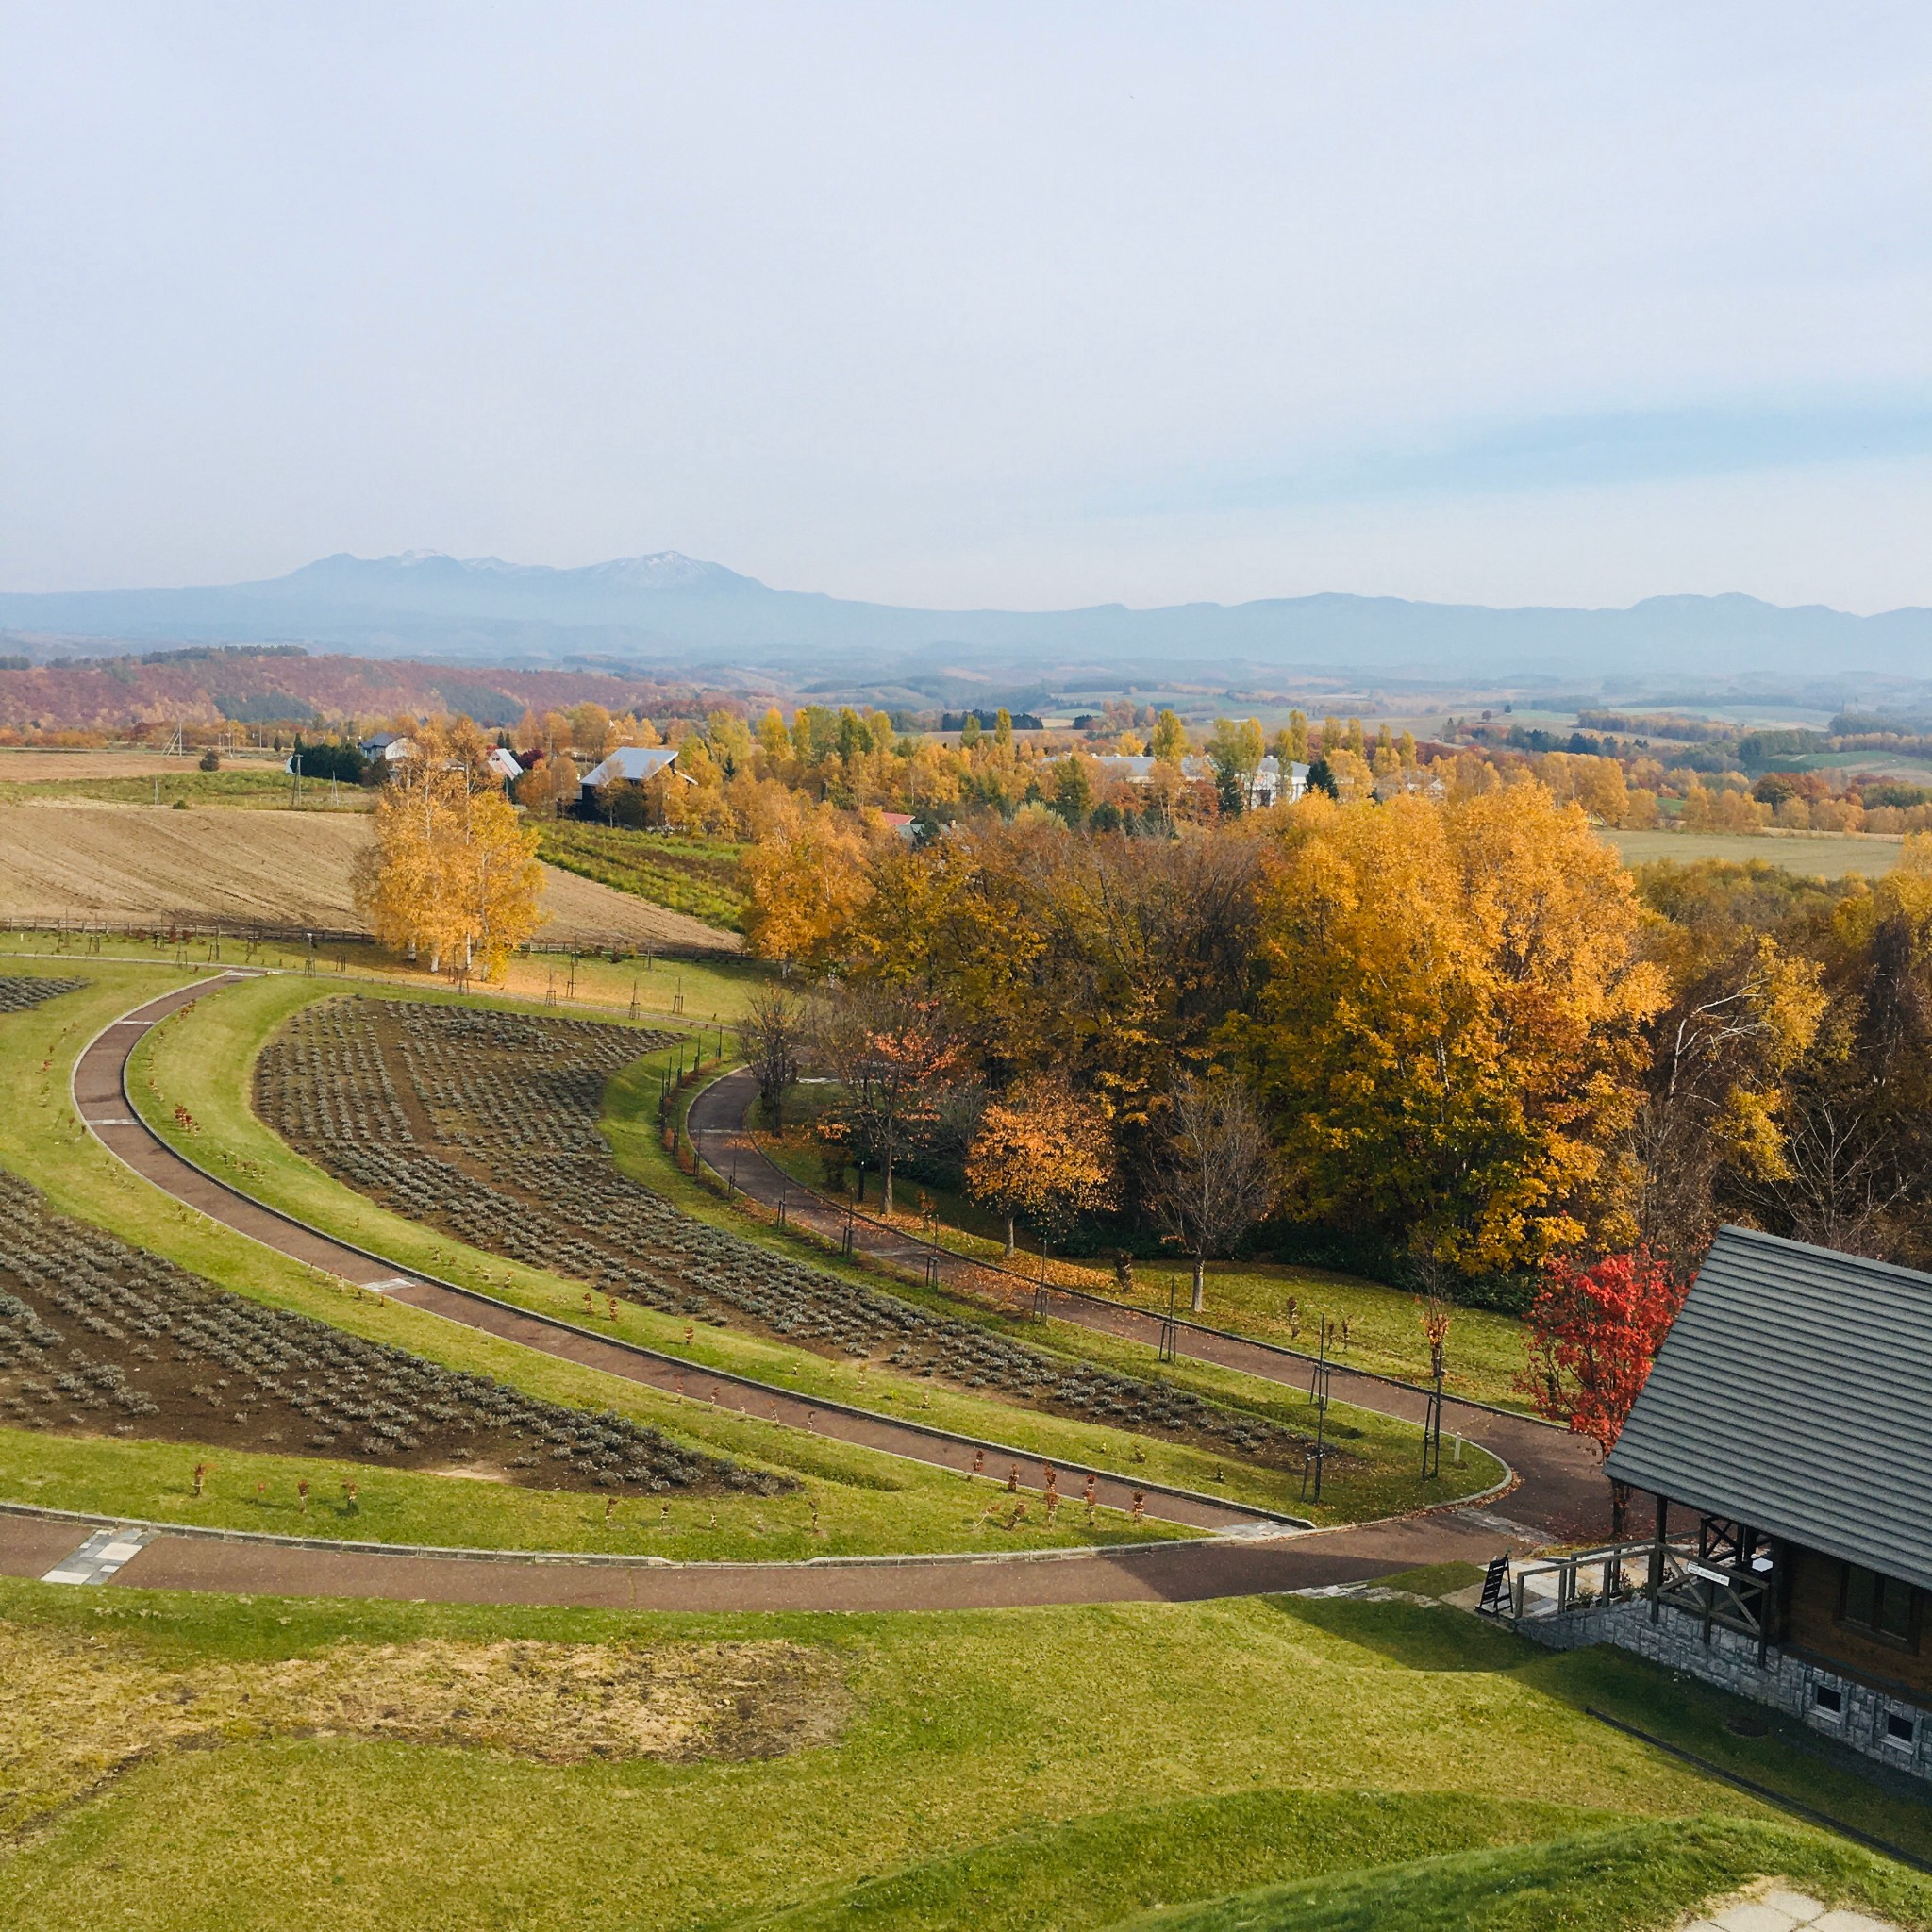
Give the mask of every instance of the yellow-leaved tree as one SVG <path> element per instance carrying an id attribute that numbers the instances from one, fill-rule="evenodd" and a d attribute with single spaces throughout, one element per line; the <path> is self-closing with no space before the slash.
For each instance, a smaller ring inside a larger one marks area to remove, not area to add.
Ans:
<path id="1" fill-rule="evenodd" d="M 741 874 L 747 900 L 746 933 L 754 951 L 785 966 L 817 967 L 828 962 L 844 943 L 855 915 L 871 895 L 865 841 L 848 816 L 824 804 L 815 808 L 790 802 L 741 860 Z"/>
<path id="2" fill-rule="evenodd" d="M 1662 976 L 1637 946 L 1641 913 L 1627 873 L 1575 805 L 1558 806 L 1541 784 L 1525 782 L 1441 804 L 1415 794 L 1353 808 L 1313 798 L 1298 808 L 1263 899 L 1265 983 L 1241 1035 L 1285 1154 L 1292 1208 L 1302 1215 L 1468 1273 L 1522 1270 L 1591 1241 L 1628 1244 L 1632 1185 L 1616 1154 L 1639 1103 L 1646 1049 L 1643 1025 L 1663 1001 Z"/>
<path id="3" fill-rule="evenodd" d="M 474 723 L 458 718 L 411 730 L 412 754 L 393 766 L 376 799 L 374 844 L 358 868 L 357 900 L 380 942 L 454 976 L 493 977 L 509 953 L 529 938 L 541 922 L 541 868 L 536 858 L 538 832 L 523 825 L 487 762 L 490 745 Z"/>

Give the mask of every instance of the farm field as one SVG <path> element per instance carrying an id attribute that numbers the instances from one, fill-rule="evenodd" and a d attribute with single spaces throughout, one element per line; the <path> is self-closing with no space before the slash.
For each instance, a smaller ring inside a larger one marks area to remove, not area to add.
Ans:
<path id="1" fill-rule="evenodd" d="M 923 1380 L 916 1362 L 891 1363 L 906 1336 L 867 1345 L 799 1347 L 770 1321 L 868 1324 L 876 1278 L 826 1258 L 810 1271 L 807 1301 L 775 1308 L 767 1297 L 798 1294 L 799 1265 L 785 1237 L 755 1227 L 676 1172 L 659 1145 L 652 1117 L 659 1074 L 645 1058 L 610 1082 L 603 1124 L 623 1170 L 685 1215 L 705 1298 L 724 1298 L 725 1327 L 620 1295 L 617 1332 L 683 1358 L 890 1413 L 917 1413 L 920 1420 L 1069 1460 L 1131 1470 L 1156 1480 L 1341 1522 L 1442 1498 L 1441 1484 L 1425 1493 L 1412 1468 L 1414 1434 L 1399 1424 L 1337 1405 L 1330 1409 L 1330 1438 L 1343 1448 L 1320 1511 L 1301 1504 L 1298 1454 L 1287 1471 L 1236 1457 L 1233 1444 L 1187 1426 L 1144 1431 L 1127 1409 L 1066 1413 L 1016 1401 L 1039 1328 L 895 1285 L 888 1307 L 924 1311 L 931 1345 L 977 1357 L 955 1374 Z M 287 980 L 238 987 L 158 1027 L 138 1052 L 132 1070 L 137 1101 L 158 1132 L 260 1197 L 367 1248 L 542 1310 L 581 1318 L 584 1277 L 604 1293 L 606 1259 L 575 1253 L 566 1269 L 578 1282 L 469 1245 L 455 1235 L 393 1213 L 296 1155 L 250 1111 L 250 1065 L 283 1018 L 332 990 Z M 1263 1441 L 1283 1431 L 1297 1439 L 1313 1425 L 1304 1394 L 1227 1371 L 1185 1363 L 1166 1373 L 1175 1396 L 1156 1406 L 1185 1418 L 1204 1400 L 1243 1433 Z M 1151 1349 L 1054 1324 L 1045 1335 L 1060 1373 L 1071 1370 L 1094 1402 L 1128 1403 L 1128 1388 L 1155 1367 Z M 1473 1455 L 1447 1493 L 1481 1489 L 1496 1478 L 1492 1460 Z M 651 1254 L 660 1238 L 646 1231 L 623 1252 L 671 1285 L 677 1279 Z M 843 1308 L 822 1299 L 842 1281 L 860 1293 Z M 713 1258 L 702 1246 L 713 1228 L 731 1238 Z M 169 1111 L 184 1105 L 199 1131 L 185 1134 Z M 1008 1400 L 991 1399 L 1010 1381 Z"/>
<path id="2" fill-rule="evenodd" d="M 80 808 L 91 806 L 228 807 L 252 809 L 313 811 L 367 812 L 374 807 L 372 795 L 359 788 L 305 784 L 299 802 L 278 758 L 225 759 L 217 772 L 202 773 L 193 758 L 153 758 L 132 754 L 98 754 L 110 766 L 125 763 L 150 767 L 139 772 L 40 772 L 30 765 L 0 766 L 0 805 L 46 804 Z"/>
<path id="3" fill-rule="evenodd" d="M 208 777 L 198 770 L 199 751 L 171 754 L 142 748 L 63 749 L 12 746 L 0 748 L 0 785 L 81 786 L 161 776 L 193 780 Z M 246 780 L 275 777 L 287 786 L 281 768 L 286 754 L 265 749 L 249 748 L 222 754 L 222 774 Z"/>
<path id="4" fill-rule="evenodd" d="M 1608 829 L 1604 834 L 1632 867 L 1661 859 L 1683 863 L 1710 858 L 1735 863 L 1763 862 L 1809 875 L 1834 879 L 1855 872 L 1875 878 L 1891 870 L 1899 860 L 1903 839 L 1888 835 L 1766 831 L 1762 833 L 1679 832 L 1662 829 Z"/>
<path id="5" fill-rule="evenodd" d="M 0 1581 L 0 1687 L 33 1686 L 32 1705 L 0 1688 L 0 1714 L 16 1736 L 6 1822 L 19 1834 L 0 1868 L 0 1921 L 58 1932 L 142 1924 L 236 1932 L 314 1924 L 319 1901 L 341 1932 L 740 1927 L 1075 1932 L 1187 1909 L 1201 1927 L 1667 1927 L 1686 1908 L 1766 1872 L 1792 1875 L 1831 1900 L 1932 1924 L 1932 1886 L 1898 1866 L 1805 1826 L 1587 1715 L 1600 1708 L 1907 1848 L 1932 1849 L 1924 1810 L 1773 1734 L 1733 1736 L 1727 1700 L 1613 1652 L 1545 1653 L 1455 1611 L 1418 1604 L 1283 1599 L 915 1616 L 704 1618 L 74 1591 Z M 1291 1884 L 1300 1890 L 1256 1912 L 1241 1895 Z M 653 1686 L 641 1709 L 613 1690 Z"/>
<path id="6" fill-rule="evenodd" d="M 258 920 L 282 926 L 360 929 L 354 904 L 353 867 L 373 838 L 366 816 L 358 812 L 293 812 L 60 806 L 0 804 L 0 919 L 50 924 L 87 917 L 127 924 L 173 918 Z M 545 873 L 545 923 L 539 943 L 674 948 L 703 954 L 734 953 L 741 941 L 697 920 L 550 867 Z"/>
<path id="7" fill-rule="evenodd" d="M 741 845 L 563 820 L 542 822 L 540 855 L 552 865 L 670 908 L 727 930 L 740 930 L 746 906 L 736 882 Z"/>
<path id="8" fill-rule="evenodd" d="M 53 1207 L 262 1307 L 317 1318 L 350 1337 L 391 1345 L 459 1375 L 485 1375 L 538 1399 L 628 1419 L 695 1449 L 782 1474 L 796 1486 L 778 1495 L 709 1494 L 672 1509 L 643 1548 L 663 1557 L 785 1560 L 825 1555 L 1007 1546 L 983 1507 L 989 1494 L 941 1472 L 676 1397 L 467 1330 L 408 1307 L 372 1302 L 173 1203 L 120 1165 L 77 1124 L 68 1097 L 68 1071 L 81 1045 L 119 1011 L 179 981 L 170 971 L 92 963 L 83 988 L 0 1018 L 0 1076 L 16 1101 L 0 1124 L 0 1166 L 42 1191 Z M 32 1485 L 14 1500 L 228 1527 L 299 1528 L 299 1480 L 312 1481 L 310 1534 L 496 1547 L 638 1550 L 641 1506 L 619 1507 L 613 1524 L 604 1523 L 605 1491 L 546 1492 L 458 1475 L 370 1467 L 364 1458 L 323 1453 L 323 1464 L 361 1463 L 358 1510 L 333 1520 L 322 1505 L 340 1503 L 340 1472 L 297 1454 L 234 1450 L 214 1441 L 155 1444 L 108 1435 L 7 1434 L 0 1462 Z M 1112 1524 L 1103 1510 L 1098 1536 L 1066 1524 L 1049 1531 L 1036 1515 L 1024 1533 L 1030 1543 L 1084 1542 L 1171 1534 L 1162 1525 Z M 563 1313 L 577 1297 L 554 1277 L 536 1276 Z M 192 1494 L 195 1461 L 216 1466 L 203 1497 Z M 299 980 L 268 980 L 256 985 L 299 988 Z"/>

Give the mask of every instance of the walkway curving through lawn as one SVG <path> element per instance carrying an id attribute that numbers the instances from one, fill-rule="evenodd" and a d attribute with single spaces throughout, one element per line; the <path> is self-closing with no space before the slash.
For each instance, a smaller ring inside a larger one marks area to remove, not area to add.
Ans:
<path id="1" fill-rule="evenodd" d="M 705 1407 L 722 1408 L 941 1468 L 1014 1479 L 1021 1487 L 1043 1491 L 1049 1465 L 1069 1495 L 1091 1475 L 1100 1506 L 1128 1513 L 1140 1497 L 1148 1515 L 1198 1530 L 1307 1526 L 1298 1519 L 1059 1459 L 1050 1465 L 1036 1454 L 989 1440 L 962 1436 L 685 1361 L 428 1275 L 341 1241 L 268 1207 L 193 1164 L 163 1141 L 137 1114 L 126 1092 L 126 1066 L 135 1047 L 147 1029 L 207 993 L 251 976 L 232 972 L 170 991 L 113 1022 L 82 1051 L 73 1074 L 75 1105 L 86 1126 L 124 1163 L 182 1203 L 272 1249 L 392 1300 L 555 1357 L 615 1374 Z"/>
<path id="2" fill-rule="evenodd" d="M 1455 1512 L 1260 1541 L 1215 1538 L 1093 1551 L 741 1564 L 465 1552 L 389 1552 L 363 1545 L 341 1549 L 240 1532 L 199 1534 L 156 1526 L 119 1566 L 80 1585 L 296 1596 L 328 1596 L 690 1612 L 861 1612 L 995 1608 L 1113 1602 L 1186 1602 L 1367 1581 L 1414 1567 L 1455 1561 L 1483 1562 L 1510 1545 L 1509 1538 Z M 101 1541 L 99 1522 L 0 1512 L 0 1574 L 64 1581 L 83 1551 Z"/>
<path id="3" fill-rule="evenodd" d="M 346 1548 L 239 1532 L 201 1533 L 166 1525 L 138 1525 L 131 1555 L 110 1566 L 90 1559 L 113 1522 L 13 1510 L 0 1514 L 0 1574 L 43 1578 L 86 1573 L 86 1586 L 696 1611 L 863 1611 L 990 1607 L 1117 1601 L 1186 1601 L 1357 1582 L 1419 1565 L 1484 1559 L 1528 1540 L 1513 1521 L 1468 1507 L 1324 1531 L 1305 1531 L 1267 1513 L 1096 1472 L 1101 1502 L 1125 1509 L 1138 1489 L 1152 1514 L 1220 1535 L 1107 1550 L 818 1560 L 788 1564 L 683 1563 L 563 1555 Z M 107 1026 L 77 1058 L 72 1085 L 76 1108 L 87 1127 L 120 1160 L 184 1205 L 282 1254 L 423 1309 L 547 1353 L 692 1398 L 688 1378 L 747 1412 L 954 1470 L 968 1481 L 975 1453 L 1019 1464 L 1029 1488 L 1045 1474 L 1038 1457 L 709 1371 L 403 1269 L 268 1208 L 182 1158 L 140 1120 L 126 1095 L 126 1061 L 145 1030 L 201 996 L 252 975 L 237 971 L 192 983 L 145 1004 Z M 1086 1469 L 1059 1462 L 1062 1477 L 1085 1477 Z"/>
<path id="4" fill-rule="evenodd" d="M 757 1085 L 748 1070 L 722 1075 L 693 1096 L 687 1130 L 705 1161 L 744 1193 L 774 1210 L 783 1203 L 788 1224 L 838 1246 L 850 1238 L 851 1247 L 891 1268 L 924 1276 L 962 1298 L 1017 1312 L 1036 1310 L 1042 1290 L 1003 1271 L 845 1213 L 783 1172 L 745 1129 Z M 1515 1471 L 1520 1482 L 1504 1506 L 1509 1517 L 1552 1541 L 1590 1541 L 1608 1532 L 1608 1491 L 1596 1454 L 1587 1441 L 1539 1421 L 1453 1397 L 1443 1400 L 1443 1428 L 1485 1448 Z M 1177 1354 L 1289 1386 L 1307 1387 L 1314 1367 L 1309 1357 L 1191 1320 L 1177 1324 Z M 1158 1313 L 1047 1285 L 1042 1294 L 1053 1319 L 1158 1347 L 1163 1322 Z M 1427 1399 L 1419 1388 L 1330 1363 L 1332 1398 L 1420 1425 Z"/>

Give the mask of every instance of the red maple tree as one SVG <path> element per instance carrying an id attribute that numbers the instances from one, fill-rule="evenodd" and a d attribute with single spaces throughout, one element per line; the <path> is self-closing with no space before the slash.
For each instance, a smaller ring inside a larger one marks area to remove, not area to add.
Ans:
<path id="1" fill-rule="evenodd" d="M 1594 1441 L 1605 1457 L 1616 1443 L 1663 1341 L 1683 1305 L 1687 1288 L 1657 1257 L 1641 1247 L 1584 1265 L 1567 1257 L 1553 1260 L 1526 1319 L 1530 1363 L 1518 1386 L 1528 1395 L 1538 1413 Z M 1612 1535 L 1621 1540 L 1629 1498 L 1629 1486 L 1612 1481 Z"/>

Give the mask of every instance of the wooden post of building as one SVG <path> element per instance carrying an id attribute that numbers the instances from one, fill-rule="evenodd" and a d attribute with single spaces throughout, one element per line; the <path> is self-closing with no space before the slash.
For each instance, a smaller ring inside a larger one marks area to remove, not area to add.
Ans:
<path id="1" fill-rule="evenodd" d="M 1648 1591 L 1650 1598 L 1650 1621 L 1655 1624 L 1660 1621 L 1661 1594 L 1664 1572 L 1669 1504 L 1667 1497 L 1660 1495 L 1657 1498 L 1656 1535 L 1649 1564 Z"/>

